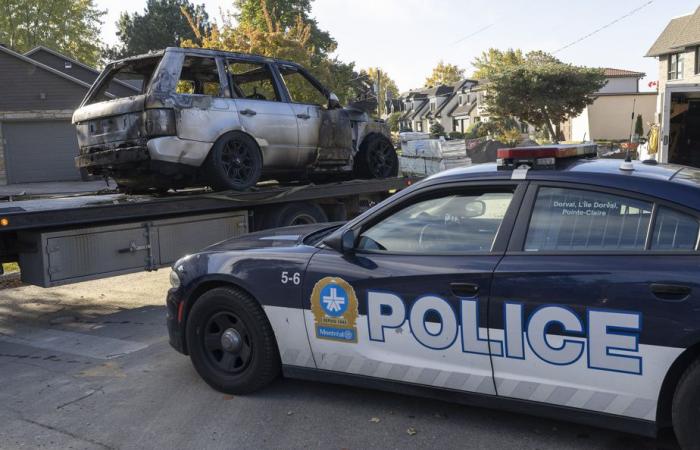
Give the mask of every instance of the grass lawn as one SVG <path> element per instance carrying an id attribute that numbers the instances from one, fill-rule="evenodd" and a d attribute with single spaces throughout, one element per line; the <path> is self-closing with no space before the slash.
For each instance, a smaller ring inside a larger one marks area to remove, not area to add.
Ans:
<path id="1" fill-rule="evenodd" d="M 19 265 L 16 263 L 4 263 L 3 266 L 4 270 L 7 274 L 7 272 L 19 271 Z"/>

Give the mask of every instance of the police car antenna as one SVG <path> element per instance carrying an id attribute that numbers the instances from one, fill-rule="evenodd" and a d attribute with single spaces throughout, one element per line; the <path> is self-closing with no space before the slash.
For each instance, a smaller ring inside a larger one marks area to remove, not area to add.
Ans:
<path id="1" fill-rule="evenodd" d="M 625 159 L 621 164 L 619 168 L 620 170 L 627 171 L 633 171 L 634 169 L 631 158 L 630 151 L 628 148 L 626 151 L 626 155 Z"/>

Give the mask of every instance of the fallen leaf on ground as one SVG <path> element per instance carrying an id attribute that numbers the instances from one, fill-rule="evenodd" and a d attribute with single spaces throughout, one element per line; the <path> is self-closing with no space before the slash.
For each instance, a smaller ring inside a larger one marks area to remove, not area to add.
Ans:
<path id="1" fill-rule="evenodd" d="M 406 430 L 408 435 L 412 436 L 417 434 L 417 430 L 415 429 L 416 428 L 410 427 Z"/>
<path id="2" fill-rule="evenodd" d="M 370 422 L 375 423 L 379 423 L 381 419 L 378 417 L 372 417 L 370 420 Z"/>

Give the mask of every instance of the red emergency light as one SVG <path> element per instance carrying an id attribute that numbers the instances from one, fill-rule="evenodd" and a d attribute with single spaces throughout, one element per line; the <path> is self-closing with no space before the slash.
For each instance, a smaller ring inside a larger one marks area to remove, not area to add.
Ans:
<path id="1" fill-rule="evenodd" d="M 524 165 L 533 168 L 554 168 L 557 160 L 569 158 L 588 158 L 597 156 L 597 144 L 562 144 L 560 145 L 519 147 L 515 148 L 502 148 L 497 150 L 497 165 L 499 169 L 514 169 Z"/>

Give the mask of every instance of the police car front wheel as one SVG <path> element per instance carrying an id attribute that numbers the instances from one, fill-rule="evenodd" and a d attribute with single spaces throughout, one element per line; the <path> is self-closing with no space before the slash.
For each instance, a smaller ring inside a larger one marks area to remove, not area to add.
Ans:
<path id="1" fill-rule="evenodd" d="M 246 293 L 230 287 L 219 287 L 206 292 L 196 300 L 188 319 L 186 331 L 188 347 L 192 362 L 199 375 L 213 388 L 222 392 L 233 394 L 242 394 L 255 391 L 270 383 L 280 372 L 280 360 L 272 328 L 260 305 Z"/>
<path id="2" fill-rule="evenodd" d="M 684 450 L 693 449 L 700 449 L 700 438 L 699 434 L 700 426 L 700 360 L 696 360 L 686 371 L 682 377 L 679 383 L 673 398 L 672 411 L 673 426 L 678 440 L 681 446 Z"/>

